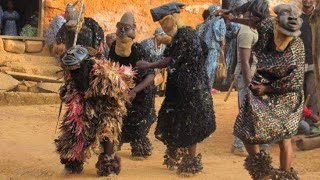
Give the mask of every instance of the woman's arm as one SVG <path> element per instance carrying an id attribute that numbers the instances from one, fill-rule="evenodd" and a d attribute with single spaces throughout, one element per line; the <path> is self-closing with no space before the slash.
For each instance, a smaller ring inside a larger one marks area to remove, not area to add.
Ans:
<path id="1" fill-rule="evenodd" d="M 155 62 L 139 61 L 136 63 L 136 67 L 142 69 L 147 69 L 164 68 L 166 67 L 171 63 L 172 59 L 173 58 L 168 57 L 166 58 L 164 58 L 159 60 Z"/>
<path id="2" fill-rule="evenodd" d="M 147 87 L 151 85 L 154 81 L 155 76 L 154 74 L 150 74 L 146 76 L 145 79 L 132 89 L 132 91 L 135 91 L 133 92 L 138 93 Z"/>

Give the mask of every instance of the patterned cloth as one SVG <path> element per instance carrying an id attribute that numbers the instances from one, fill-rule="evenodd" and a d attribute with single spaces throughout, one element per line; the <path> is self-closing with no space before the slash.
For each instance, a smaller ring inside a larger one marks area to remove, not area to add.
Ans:
<path id="1" fill-rule="evenodd" d="M 206 44 L 208 48 L 209 51 L 206 63 L 207 73 L 209 78 L 209 82 L 210 86 L 212 86 L 214 82 L 216 71 L 218 66 L 218 62 L 221 52 L 221 47 L 220 43 L 225 39 L 226 31 L 226 26 L 224 20 L 220 18 L 215 18 L 207 20 L 204 25 L 199 26 L 199 31 L 198 33 L 201 38 Z"/>
<path id="2" fill-rule="evenodd" d="M 143 40 L 140 44 L 142 45 L 146 52 L 149 56 L 151 61 L 154 62 L 160 60 L 163 56 L 164 50 L 165 52 L 166 45 L 160 45 L 160 46 L 157 50 L 155 47 L 154 43 L 154 39 L 152 38 L 148 38 L 150 39 Z M 156 93 L 162 93 L 165 89 L 166 80 L 165 82 L 166 75 L 166 69 L 158 70 L 158 69 L 155 71 L 160 71 L 162 76 L 164 80 L 160 85 L 156 87 Z"/>
<path id="3" fill-rule="evenodd" d="M 232 65 L 236 59 L 237 56 L 236 55 L 237 51 L 236 36 L 233 35 L 236 34 L 237 34 L 240 29 L 240 24 L 236 23 L 229 22 L 227 23 L 226 24 L 226 41 L 225 50 L 225 54 L 227 69 L 227 76 L 224 82 L 225 85 L 230 83 L 231 81 L 231 76 L 232 76 L 234 69 L 233 71 Z"/>
<path id="4" fill-rule="evenodd" d="M 258 60 L 256 72 L 252 82 L 253 84 L 258 83 L 266 84 L 273 88 L 275 93 L 262 96 L 254 96 L 250 90 L 242 105 L 234 127 L 234 135 L 238 137 L 246 143 L 253 144 L 274 143 L 293 136 L 296 134 L 302 113 L 304 100 L 303 89 L 304 59 L 304 52 L 303 43 L 300 38 L 294 38 L 284 52 L 278 52 L 269 48 L 274 43 L 273 24 L 272 19 L 268 18 L 263 20 L 257 28 L 259 35 L 259 39 L 253 50 L 256 54 Z"/>
<path id="5" fill-rule="evenodd" d="M 45 39 L 46 43 L 50 46 L 54 44 L 56 41 L 56 36 L 61 27 L 65 22 L 66 24 L 66 21 L 63 15 L 59 15 L 55 17 L 51 22 L 45 35 Z"/>
<path id="6" fill-rule="evenodd" d="M 94 19 L 90 18 L 84 18 L 84 22 L 83 26 L 78 35 L 77 44 L 77 45 L 81 45 L 91 47 L 97 50 L 99 49 L 101 44 L 104 40 L 104 33 L 102 29 L 99 25 Z M 61 44 L 61 43 L 65 44 L 67 49 L 68 49 L 73 46 L 74 36 L 75 38 L 75 33 L 71 31 L 68 31 L 66 26 L 64 23 L 60 29 L 56 36 L 56 40 L 57 44 Z"/>
<path id="7" fill-rule="evenodd" d="M 155 102 L 154 85 L 150 85 L 143 90 L 138 93 L 132 103 L 127 107 L 128 111 L 127 116 L 123 119 L 122 136 L 122 143 L 133 142 L 139 140 L 145 140 L 148 133 L 152 124 L 154 123 L 155 119 L 155 108 L 154 106 Z M 142 60 L 150 61 L 146 53 L 141 45 L 135 42 L 132 46 L 131 55 L 128 57 L 122 57 L 117 55 L 115 51 L 116 41 L 111 45 L 108 59 L 119 63 L 122 65 L 128 66 L 131 65 L 134 69 L 137 61 Z M 153 70 L 138 70 L 137 74 L 135 78 L 135 84 L 137 85 L 145 79 L 147 75 L 155 73 Z"/>
<path id="8" fill-rule="evenodd" d="M 241 104 L 244 102 L 247 92 L 248 94 L 248 90 L 249 89 L 245 88 L 245 83 L 243 75 L 239 75 L 238 77 L 235 77 L 237 81 L 238 99 L 238 105 L 240 108 Z M 238 137 L 234 136 L 234 139 L 233 146 L 236 148 L 245 150 L 245 147 L 242 141 Z M 266 150 L 268 148 L 268 144 L 262 144 L 261 143 L 260 148 Z M 256 65 L 253 65 L 250 67 L 255 69 L 255 67 L 251 67 Z"/>
<path id="9" fill-rule="evenodd" d="M 147 54 L 148 54 L 150 58 L 153 62 L 158 60 L 162 58 L 163 56 L 164 51 L 166 47 L 165 45 L 160 45 L 160 47 L 156 48 L 155 47 L 154 42 L 154 38 L 149 38 L 144 40 L 140 43 L 145 50 Z"/>
<path id="10" fill-rule="evenodd" d="M 12 36 L 16 36 L 18 35 L 17 28 L 17 22 L 20 18 L 20 16 L 18 12 L 17 11 L 13 11 L 11 12 L 5 11 L 3 15 L 3 19 L 4 29 L 3 34 L 5 35 Z"/>
<path id="11" fill-rule="evenodd" d="M 157 139 L 161 141 L 167 146 L 175 148 L 186 147 L 202 141 L 213 133 L 216 127 L 212 98 L 205 69 L 205 64 L 207 53 L 207 49 L 205 43 L 199 39 L 195 31 L 189 27 L 179 29 L 171 44 L 167 46 L 164 55 L 166 57 L 171 57 L 173 60 L 169 66 L 166 92 L 164 101 L 159 112 L 158 121 L 155 134 Z"/>

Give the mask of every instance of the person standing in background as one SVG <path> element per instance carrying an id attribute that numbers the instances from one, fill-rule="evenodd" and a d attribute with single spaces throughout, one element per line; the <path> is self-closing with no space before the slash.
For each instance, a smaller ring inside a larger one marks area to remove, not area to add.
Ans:
<path id="1" fill-rule="evenodd" d="M 3 9 L 1 5 L 1 2 L 3 1 L 0 0 L 0 33 L 1 35 L 2 25 L 2 19 L 4 14 Z"/>
<path id="2" fill-rule="evenodd" d="M 304 89 L 305 97 L 306 99 L 308 95 L 310 95 L 310 99 L 307 105 L 307 107 L 314 112 L 312 113 L 317 115 L 319 114 L 317 104 L 316 92 L 315 79 L 316 74 L 315 74 L 314 70 L 312 46 L 312 34 L 310 24 L 310 17 L 314 10 L 315 9 L 314 4 L 314 0 L 302 0 L 303 5 L 301 18 L 303 19 L 303 23 L 302 25 L 300 38 L 301 38 L 304 44 L 305 54 L 305 64 L 304 85 Z M 307 117 L 305 120 L 311 125 L 313 121 L 312 120 L 312 119 Z"/>
<path id="3" fill-rule="evenodd" d="M 196 31 L 200 31 L 198 30 L 202 27 L 200 26 L 203 26 L 210 15 L 210 13 L 208 9 L 205 9 L 202 14 L 203 22 L 197 25 L 196 27 Z"/>
<path id="4" fill-rule="evenodd" d="M 4 11 L 3 17 L 2 21 L 3 19 L 4 28 L 3 35 L 12 36 L 16 36 L 18 35 L 18 31 L 17 22 L 20 18 L 20 16 L 18 12 L 14 10 L 14 4 L 12 0 L 8 0 L 10 1 L 7 1 L 7 9 L 8 10 Z"/>
<path id="5" fill-rule="evenodd" d="M 240 28 L 240 24 L 231 22 L 230 21 L 226 21 L 226 37 L 225 54 L 227 69 L 227 76 L 223 83 L 225 85 L 226 85 L 230 84 L 232 80 L 232 75 L 233 73 L 232 64 L 235 60 L 236 62 L 237 44 L 237 35 Z"/>
<path id="6" fill-rule="evenodd" d="M 207 73 L 209 78 L 209 84 L 210 88 L 212 88 L 215 78 L 216 71 L 218 66 L 218 62 L 221 52 L 221 51 L 225 44 L 226 27 L 224 19 L 223 19 L 219 17 L 215 16 L 215 12 L 221 7 L 214 5 L 213 5 L 208 8 L 210 15 L 204 25 L 199 28 L 198 34 L 200 37 L 206 44 L 208 48 L 208 54 L 206 64 Z"/>
<path id="7" fill-rule="evenodd" d="M 228 21 L 226 21 L 226 38 L 225 55 L 227 68 L 227 76 L 224 82 L 224 85 L 226 85 L 230 84 L 233 80 L 234 76 L 233 75 L 235 68 L 235 64 L 237 64 L 237 34 L 240 29 L 240 24 Z M 242 5 L 247 2 L 249 1 L 247 0 L 229 0 L 229 5 L 228 9 L 230 9 L 241 6 Z"/>
<path id="8" fill-rule="evenodd" d="M 51 22 L 45 35 L 45 40 L 49 48 L 50 53 L 52 54 L 52 51 L 54 43 L 56 43 L 56 36 L 62 25 L 66 23 L 65 14 L 61 14 L 57 16 L 51 21 Z"/>

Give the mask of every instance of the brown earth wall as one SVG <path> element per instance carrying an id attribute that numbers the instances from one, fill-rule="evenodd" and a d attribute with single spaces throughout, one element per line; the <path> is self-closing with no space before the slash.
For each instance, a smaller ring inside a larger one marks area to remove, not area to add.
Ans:
<path id="1" fill-rule="evenodd" d="M 158 6 L 165 3 L 172 2 L 167 0 L 85 0 L 86 8 L 85 16 L 93 17 L 102 27 L 106 33 L 115 32 L 116 28 L 115 27 L 116 22 L 118 22 L 124 12 L 128 11 L 134 13 L 136 18 L 137 26 L 137 40 L 141 40 L 151 36 L 155 28 L 159 26 L 158 23 L 153 23 L 150 13 L 150 9 Z M 186 25 L 194 27 L 202 21 L 202 17 L 201 16 L 203 9 L 208 7 L 211 3 L 219 4 L 221 0 L 180 0 L 179 2 L 185 3 L 187 6 L 181 16 Z M 63 13 L 66 5 L 71 0 L 45 0 L 44 11 L 45 9 L 44 30 L 46 30 L 51 20 L 57 15 Z M 270 0 L 271 4 L 280 3 L 280 0 Z M 282 2 L 287 2 L 290 0 L 282 0 Z M 294 1 L 299 1 L 297 0 L 291 0 Z"/>

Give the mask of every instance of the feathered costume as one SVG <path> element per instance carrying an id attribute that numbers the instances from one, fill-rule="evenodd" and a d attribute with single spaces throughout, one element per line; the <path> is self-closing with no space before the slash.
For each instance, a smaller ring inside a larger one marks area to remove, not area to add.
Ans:
<path id="1" fill-rule="evenodd" d="M 151 143 L 147 135 L 150 129 L 151 125 L 155 122 L 156 118 L 154 103 L 155 105 L 155 88 L 153 84 L 144 89 L 136 95 L 134 99 L 131 104 L 128 104 L 128 115 L 124 118 L 122 132 L 121 143 L 130 143 L 131 147 L 132 156 L 141 157 L 147 157 L 151 155 L 152 147 Z M 115 47 L 116 49 L 116 41 L 111 46 L 108 59 L 121 64 L 122 65 L 135 67 L 137 61 L 142 60 L 150 60 L 142 46 L 138 43 L 134 43 L 131 48 L 131 53 L 129 57 L 122 57 L 116 54 Z M 146 76 L 150 74 L 154 74 L 154 70 L 137 70 L 136 76 L 134 80 L 135 84 L 137 85 L 143 81 Z"/>
<path id="2" fill-rule="evenodd" d="M 127 112 L 125 105 L 129 102 L 129 90 L 134 86 L 132 69 L 129 67 L 121 66 L 116 63 L 91 59 L 87 59 L 81 62 L 79 69 L 66 71 L 65 76 L 64 92 L 61 92 L 62 100 L 66 103 L 67 110 L 65 114 L 60 128 L 61 132 L 60 136 L 55 141 L 56 147 L 61 159 L 61 163 L 65 164 L 65 168 L 72 173 L 78 173 L 82 171 L 83 167 L 83 162 L 90 157 L 92 150 L 98 153 L 100 143 L 107 141 L 111 142 L 115 144 L 119 144 L 119 139 L 121 134 L 122 118 Z M 119 173 L 117 168 L 120 164 L 114 163 L 114 156 L 104 161 L 104 157 L 99 158 L 97 165 L 99 175 L 107 175 L 113 173 Z M 115 169 L 110 171 L 111 168 Z"/>

